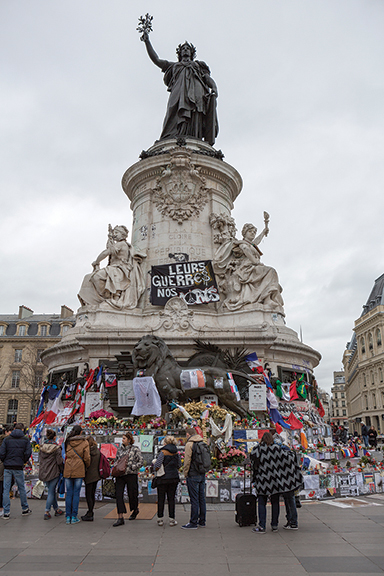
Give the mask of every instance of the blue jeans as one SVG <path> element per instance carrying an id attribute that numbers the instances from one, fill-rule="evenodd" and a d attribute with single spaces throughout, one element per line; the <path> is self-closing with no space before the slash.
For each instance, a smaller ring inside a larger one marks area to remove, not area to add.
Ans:
<path id="1" fill-rule="evenodd" d="M 24 474 L 23 470 L 15 470 L 5 469 L 4 472 L 3 504 L 4 514 L 10 514 L 10 491 L 12 483 L 12 474 L 14 477 L 17 485 L 20 498 L 21 506 L 22 510 L 28 510 L 29 506 L 28 505 L 24 481 Z"/>
<path id="2" fill-rule="evenodd" d="M 366 448 L 370 447 L 369 446 L 369 439 L 368 435 L 363 435 L 363 439 L 365 447 Z"/>
<path id="3" fill-rule="evenodd" d="M 58 482 L 59 476 L 45 483 L 48 490 L 48 492 L 46 504 L 45 508 L 46 512 L 50 512 L 51 507 L 52 505 L 55 512 L 58 508 L 58 506 L 56 494 L 56 487 Z"/>
<path id="4" fill-rule="evenodd" d="M 66 517 L 77 517 L 79 504 L 80 492 L 82 484 L 82 478 L 65 478 L 66 490 Z"/>
<path id="5" fill-rule="evenodd" d="M 266 528 L 266 507 L 268 496 L 264 495 L 258 495 L 258 506 L 259 522 L 259 526 L 264 529 Z M 274 494 L 270 496 L 272 508 L 272 512 L 271 527 L 278 527 L 279 511 L 279 494 Z"/>
<path id="6" fill-rule="evenodd" d="M 295 498 L 294 491 L 284 492 L 283 495 L 286 511 L 286 517 L 287 521 L 290 526 L 298 526 L 298 518 Z"/>
<path id="7" fill-rule="evenodd" d="M 196 476 L 187 477 L 187 486 L 191 505 L 191 509 L 190 524 L 197 526 L 198 524 L 205 525 L 206 521 L 206 511 L 205 488 L 205 474 Z"/>

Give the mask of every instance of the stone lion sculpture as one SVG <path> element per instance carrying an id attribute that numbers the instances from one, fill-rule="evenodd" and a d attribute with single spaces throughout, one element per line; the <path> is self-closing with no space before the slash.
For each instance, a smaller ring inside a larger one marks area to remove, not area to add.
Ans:
<path id="1" fill-rule="evenodd" d="M 181 383 L 181 372 L 186 369 L 181 367 L 172 355 L 167 345 L 163 339 L 152 335 L 144 335 L 135 346 L 132 355 L 134 374 L 139 370 L 145 370 L 145 376 L 153 376 L 158 390 L 163 402 L 172 400 L 183 401 L 189 398 L 195 398 L 203 394 L 215 394 L 224 406 L 243 417 L 247 416 L 247 412 L 236 399 L 236 394 L 232 391 L 225 368 L 206 366 L 195 368 L 204 371 L 206 388 L 196 388 L 184 390 Z M 233 375 L 238 375 L 253 381 L 252 375 L 237 371 L 231 371 Z M 214 379 L 223 379 L 223 388 L 214 387 Z"/>

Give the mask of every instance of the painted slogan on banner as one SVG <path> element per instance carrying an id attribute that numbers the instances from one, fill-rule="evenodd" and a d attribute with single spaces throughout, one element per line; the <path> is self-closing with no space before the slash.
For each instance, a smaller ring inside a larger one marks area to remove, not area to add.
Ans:
<path id="1" fill-rule="evenodd" d="M 173 297 L 180 297 L 189 305 L 207 304 L 213 302 L 219 301 L 219 295 L 211 261 L 200 261 L 168 264 L 166 265 L 152 266 L 151 273 L 151 303 L 154 305 L 165 305 L 168 300 Z"/>

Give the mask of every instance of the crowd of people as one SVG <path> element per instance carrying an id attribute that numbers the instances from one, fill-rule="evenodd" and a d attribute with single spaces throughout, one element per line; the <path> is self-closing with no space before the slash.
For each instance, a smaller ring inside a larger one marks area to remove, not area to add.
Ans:
<path id="1" fill-rule="evenodd" d="M 82 521 L 93 521 L 97 483 L 101 480 L 100 467 L 101 453 L 93 437 L 85 434 L 80 425 L 75 425 L 68 434 L 62 446 L 58 445 L 55 430 L 47 429 L 39 454 L 39 479 L 45 483 L 47 491 L 44 520 L 50 520 L 52 516 L 61 516 L 65 514 L 67 524 L 76 524 Z M 258 522 L 253 531 L 260 534 L 266 533 L 267 500 L 271 501 L 271 532 L 278 531 L 280 500 L 284 498 L 286 517 L 285 529 L 298 530 L 297 495 L 304 484 L 297 454 L 282 442 L 280 436 L 265 432 L 260 442 L 251 453 L 253 475 L 252 482 L 256 489 L 258 508 Z M 163 526 L 166 500 L 168 504 L 169 526 L 176 526 L 176 496 L 181 469 L 185 478 L 191 505 L 189 522 L 183 525 L 182 529 L 196 529 L 206 527 L 205 472 L 202 455 L 205 444 L 194 428 L 187 428 L 183 468 L 176 440 L 171 434 L 164 438 L 153 466 L 158 497 L 157 508 L 157 525 Z M 11 504 L 10 493 L 12 485 L 17 484 L 23 517 L 31 514 L 26 495 L 23 469 L 32 454 L 31 443 L 21 423 L 5 428 L 0 435 L 0 513 L 5 519 L 9 519 Z M 115 467 L 120 463 L 123 467 L 120 475 L 116 475 L 116 502 L 118 518 L 112 525 L 117 527 L 125 524 L 126 507 L 123 495 L 127 489 L 130 512 L 129 520 L 135 520 L 139 514 L 139 494 L 138 473 L 144 461 L 139 447 L 135 445 L 133 435 L 127 431 L 123 436 L 114 461 Z M 78 513 L 81 487 L 84 481 L 87 510 L 79 520 Z M 65 512 L 59 507 L 57 495 L 64 492 L 63 482 L 65 486 Z M 376 440 L 372 428 L 365 430 L 369 442 Z"/>
<path id="2" fill-rule="evenodd" d="M 378 433 L 373 425 L 369 426 L 365 423 L 361 421 L 361 438 L 357 431 L 354 431 L 353 434 L 348 433 L 347 429 L 342 425 L 337 426 L 336 424 L 332 424 L 332 433 L 333 441 L 338 444 L 342 445 L 346 445 L 349 441 L 358 442 L 361 440 L 365 448 L 372 448 L 372 449 L 377 447 L 377 439 Z"/>

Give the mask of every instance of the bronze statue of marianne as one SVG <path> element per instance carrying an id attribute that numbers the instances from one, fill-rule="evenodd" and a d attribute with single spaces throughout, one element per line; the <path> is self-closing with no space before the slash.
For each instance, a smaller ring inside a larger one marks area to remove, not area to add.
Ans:
<path id="1" fill-rule="evenodd" d="M 164 72 L 164 82 L 167 86 L 170 93 L 168 104 L 160 140 L 170 138 L 191 137 L 206 141 L 211 145 L 215 144 L 215 139 L 218 133 L 218 123 L 216 111 L 216 102 L 218 95 L 216 83 L 211 77 L 209 68 L 205 62 L 195 60 L 196 50 L 194 46 L 187 42 L 180 44 L 176 50 L 178 61 L 174 62 L 160 59 L 154 49 L 149 39 L 149 33 L 152 29 L 151 24 L 152 17 L 146 15 L 147 21 L 139 19 L 142 26 L 137 29 L 142 32 L 141 39 L 145 43 L 148 54 L 153 63 Z"/>

